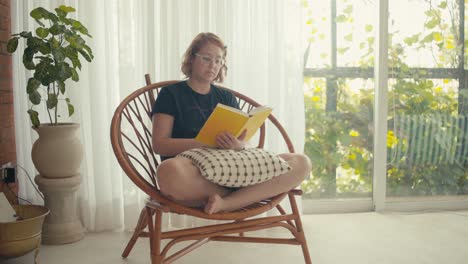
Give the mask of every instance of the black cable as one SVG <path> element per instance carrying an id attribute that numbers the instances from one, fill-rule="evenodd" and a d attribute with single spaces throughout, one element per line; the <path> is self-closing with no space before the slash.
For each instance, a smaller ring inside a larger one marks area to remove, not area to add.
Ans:
<path id="1" fill-rule="evenodd" d="M 42 199 L 43 200 L 44 200 L 44 196 L 43 195 L 37 187 L 35 183 L 32 180 L 29 174 L 28 173 L 21 165 L 17 164 L 16 163 L 16 167 L 18 167 L 22 169 L 24 171 L 33 187 L 34 187 L 36 191 L 40 196 Z"/>
<path id="2" fill-rule="evenodd" d="M 16 191 L 13 191 L 9 185 L 9 183 L 5 183 L 5 184 L 9 190 L 16 198 L 16 199 L 27 202 L 28 203 L 32 205 L 33 204 L 29 201 L 25 199 L 19 197 L 15 192 Z"/>

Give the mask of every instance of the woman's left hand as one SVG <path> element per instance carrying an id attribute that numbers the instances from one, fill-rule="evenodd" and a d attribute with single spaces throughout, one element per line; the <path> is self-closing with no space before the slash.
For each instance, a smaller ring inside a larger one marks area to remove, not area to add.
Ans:
<path id="1" fill-rule="evenodd" d="M 231 133 L 226 131 L 219 133 L 216 137 L 216 142 L 218 146 L 219 147 L 224 149 L 243 150 L 245 145 L 243 141 L 246 135 L 246 130 L 242 132 L 242 133 L 238 138 L 234 137 Z"/>

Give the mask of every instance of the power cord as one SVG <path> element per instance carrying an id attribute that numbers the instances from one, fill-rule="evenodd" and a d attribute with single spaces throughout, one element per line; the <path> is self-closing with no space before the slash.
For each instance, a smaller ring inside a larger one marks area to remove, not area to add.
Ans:
<path id="1" fill-rule="evenodd" d="M 36 185 L 32 180 L 29 174 L 26 169 L 24 169 L 21 165 L 17 164 L 16 163 L 16 167 L 18 167 L 23 170 L 23 171 L 27 176 L 31 184 L 35 189 L 38 194 L 39 194 L 42 199 L 43 200 L 44 200 L 44 196 L 43 195 L 39 190 Z"/>
<path id="2" fill-rule="evenodd" d="M 29 200 L 25 199 L 22 198 L 17 195 L 16 194 L 11 188 L 8 183 L 6 184 L 5 184 L 9 190 L 15 197 L 16 199 L 27 202 L 27 203 L 32 204 Z"/>
<path id="3" fill-rule="evenodd" d="M 44 196 L 43 195 L 37 187 L 35 183 L 33 181 L 31 177 L 25 168 L 18 164 L 13 165 L 10 163 L 8 163 L 1 166 L 1 169 L 13 168 L 15 172 L 14 176 L 16 177 L 15 181 L 18 177 L 17 178 L 18 174 L 17 172 L 19 167 L 24 173 L 25 173 L 29 181 L 41 198 L 44 200 Z M 32 204 L 31 202 L 25 199 L 18 196 L 11 188 L 7 182 L 5 182 L 5 184 L 8 188 L 15 196 L 18 200 L 24 201 L 30 203 L 28 204 Z M 5 179 L 0 179 L 3 180 Z"/>

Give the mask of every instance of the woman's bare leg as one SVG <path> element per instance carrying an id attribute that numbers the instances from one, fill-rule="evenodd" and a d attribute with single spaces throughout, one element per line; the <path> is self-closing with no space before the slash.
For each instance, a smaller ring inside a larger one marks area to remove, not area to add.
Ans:
<path id="1" fill-rule="evenodd" d="M 157 173 L 157 179 L 160 190 L 166 196 L 173 200 L 186 206 L 195 207 L 200 207 L 205 205 L 209 197 L 216 195 L 219 197 L 223 197 L 232 192 L 228 189 L 206 180 L 200 173 L 198 168 L 188 159 L 183 157 L 176 157 L 164 161 L 158 166 Z"/>
<path id="2" fill-rule="evenodd" d="M 288 172 L 265 182 L 242 188 L 225 196 L 214 193 L 210 196 L 204 210 L 205 212 L 210 214 L 222 211 L 232 211 L 244 207 L 248 205 L 274 196 L 281 193 L 286 192 L 294 188 L 300 184 L 310 172 L 311 168 L 310 160 L 305 155 L 288 153 L 279 155 L 288 162 L 292 169 Z"/>

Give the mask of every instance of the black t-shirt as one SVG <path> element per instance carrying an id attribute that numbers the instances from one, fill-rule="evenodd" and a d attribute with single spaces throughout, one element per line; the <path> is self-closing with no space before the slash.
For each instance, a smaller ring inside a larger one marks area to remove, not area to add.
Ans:
<path id="1" fill-rule="evenodd" d="M 162 88 L 153 106 L 152 113 L 162 113 L 170 115 L 174 117 L 174 122 L 172 132 L 172 138 L 194 138 L 202 127 L 218 103 L 221 103 L 232 107 L 239 108 L 238 103 L 234 95 L 230 92 L 222 88 L 212 85 L 209 94 L 200 94 L 192 90 L 188 85 L 186 80 L 178 83 Z"/>

